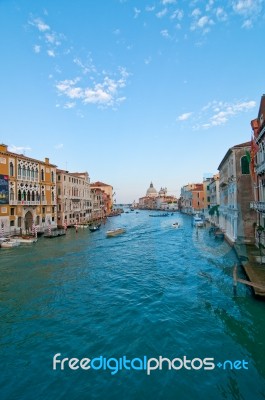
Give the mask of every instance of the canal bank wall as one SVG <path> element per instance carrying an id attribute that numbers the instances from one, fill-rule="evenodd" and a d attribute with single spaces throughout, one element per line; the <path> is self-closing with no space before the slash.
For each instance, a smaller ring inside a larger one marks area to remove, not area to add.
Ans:
<path id="1" fill-rule="evenodd" d="M 241 265 L 249 281 L 239 280 L 238 281 L 244 284 L 251 286 L 256 297 L 261 298 L 265 300 L 265 256 L 260 256 L 260 250 L 253 244 L 247 244 L 238 242 L 234 244 L 227 242 L 233 246 Z"/>

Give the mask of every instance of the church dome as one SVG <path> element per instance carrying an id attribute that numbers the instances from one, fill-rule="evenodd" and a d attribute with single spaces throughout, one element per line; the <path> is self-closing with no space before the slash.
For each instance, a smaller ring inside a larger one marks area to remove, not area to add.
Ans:
<path id="1" fill-rule="evenodd" d="M 153 185 L 152 181 L 150 184 L 150 186 L 147 190 L 146 195 L 148 197 L 155 197 L 157 196 L 157 192 Z"/>

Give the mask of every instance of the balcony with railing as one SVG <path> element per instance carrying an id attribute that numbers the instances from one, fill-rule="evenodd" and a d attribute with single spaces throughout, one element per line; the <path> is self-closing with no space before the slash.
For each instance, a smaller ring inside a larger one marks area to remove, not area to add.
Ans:
<path id="1" fill-rule="evenodd" d="M 40 205 L 40 201 L 35 201 L 19 200 L 11 200 L 10 203 L 10 205 L 20 205 L 33 206 Z"/>
<path id="2" fill-rule="evenodd" d="M 265 170 L 265 160 L 264 160 L 256 166 L 256 173 L 258 174 L 262 174 Z"/>
<path id="3" fill-rule="evenodd" d="M 265 212 L 265 202 L 255 201 L 251 202 L 250 203 L 250 209 L 251 209 L 261 212 Z"/>
<path id="4" fill-rule="evenodd" d="M 257 142 L 261 139 L 265 132 L 265 124 L 264 124 L 260 131 L 260 134 L 259 132 L 258 136 L 256 140 Z"/>

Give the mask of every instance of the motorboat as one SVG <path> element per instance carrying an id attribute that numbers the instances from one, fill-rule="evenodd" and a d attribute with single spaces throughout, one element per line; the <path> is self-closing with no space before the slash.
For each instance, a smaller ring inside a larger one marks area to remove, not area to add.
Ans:
<path id="1" fill-rule="evenodd" d="M 180 228 L 180 226 L 179 222 L 176 222 L 172 224 L 172 227 L 176 228 Z"/>
<path id="2" fill-rule="evenodd" d="M 89 228 L 90 232 L 94 232 L 98 230 L 99 230 L 100 226 L 100 224 L 98 225 L 90 226 Z"/>
<path id="3" fill-rule="evenodd" d="M 7 239 L 1 242 L 1 248 L 11 248 L 16 247 L 20 245 L 20 242 L 15 239 Z"/>
<path id="4" fill-rule="evenodd" d="M 12 238 L 14 239 L 20 243 L 21 244 L 32 244 L 37 242 L 37 237 L 31 236 L 25 236 L 21 235 L 23 236 L 16 236 Z"/>
<path id="5" fill-rule="evenodd" d="M 106 233 L 106 235 L 107 237 L 111 237 L 119 235 L 125 233 L 125 229 L 123 228 L 119 228 L 112 230 L 108 230 Z"/>
<path id="6" fill-rule="evenodd" d="M 193 218 L 193 226 L 198 227 L 202 227 L 204 226 L 204 222 L 202 218 L 197 215 L 196 214 Z"/>

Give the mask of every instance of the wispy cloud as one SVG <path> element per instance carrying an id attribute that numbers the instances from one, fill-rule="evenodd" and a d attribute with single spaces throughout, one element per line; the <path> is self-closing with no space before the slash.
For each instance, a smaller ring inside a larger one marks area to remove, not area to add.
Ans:
<path id="1" fill-rule="evenodd" d="M 126 98 L 120 96 L 120 92 L 126 85 L 129 74 L 125 68 L 119 68 L 119 77 L 115 79 L 109 76 L 103 76 L 101 82 L 88 85 L 79 77 L 71 80 L 67 80 L 59 81 L 56 85 L 57 90 L 59 95 L 63 96 L 69 99 L 74 99 L 79 100 L 83 104 L 95 104 L 103 106 L 112 106 L 120 104 Z"/>
<path id="2" fill-rule="evenodd" d="M 47 49 L 47 53 L 49 57 L 55 57 L 55 53 L 54 50 L 49 49 L 48 51 Z"/>
<path id="3" fill-rule="evenodd" d="M 34 44 L 33 49 L 36 54 L 40 53 L 41 49 L 41 46 L 39 45 L 35 45 Z"/>
<path id="4" fill-rule="evenodd" d="M 32 149 L 30 147 L 24 146 L 16 146 L 12 144 L 11 146 L 8 146 L 8 150 L 11 152 L 12 152 L 16 153 L 21 154 L 27 151 L 31 151 Z"/>
<path id="5" fill-rule="evenodd" d="M 176 3 L 176 0 L 162 0 L 161 2 L 163 5 L 174 4 Z"/>
<path id="6" fill-rule="evenodd" d="M 122 92 L 126 85 L 129 74 L 125 67 L 119 67 L 115 73 L 110 71 L 98 70 L 94 63 L 89 51 L 86 56 L 82 58 L 76 55 L 70 61 L 74 67 L 75 78 L 66 78 L 55 81 L 56 90 L 62 101 L 57 103 L 55 107 L 61 107 L 65 109 L 69 109 L 73 108 L 77 105 L 95 104 L 101 107 L 116 107 L 122 103 L 126 98 Z M 38 30 L 38 39 L 42 41 L 42 46 L 36 43 L 33 48 L 34 52 L 38 53 L 43 49 L 42 54 L 52 58 L 63 55 L 65 60 L 69 61 L 71 54 L 75 53 L 74 47 L 66 49 L 62 45 L 65 38 L 64 34 L 55 32 L 42 18 L 34 18 L 31 16 L 28 22 L 30 26 L 32 26 Z M 55 67 L 55 76 L 59 74 L 63 77 L 64 68 L 57 63 Z M 134 8 L 135 18 L 139 15 L 141 10 Z M 116 35 L 120 35 L 120 30 L 116 29 L 113 33 Z M 49 73 L 49 79 L 54 79 L 54 75 Z"/>
<path id="7" fill-rule="evenodd" d="M 162 36 L 166 38 L 170 38 L 170 37 L 169 33 L 167 29 L 163 29 L 165 30 L 161 30 L 160 32 Z"/>
<path id="8" fill-rule="evenodd" d="M 138 18 L 139 14 L 140 16 L 141 11 L 139 8 L 138 10 L 135 6 L 134 11 L 134 18 Z"/>
<path id="9" fill-rule="evenodd" d="M 193 113 L 191 112 L 187 112 L 189 113 L 184 113 L 178 116 L 177 119 L 179 121 L 184 121 L 189 119 Z"/>
<path id="10" fill-rule="evenodd" d="M 61 143 L 60 143 L 56 145 L 55 144 L 54 148 L 60 150 L 58 149 L 62 149 L 64 145 Z"/>
<path id="11" fill-rule="evenodd" d="M 42 43 L 42 48 L 43 46 L 46 50 L 46 54 L 50 57 L 55 57 L 56 55 L 56 50 L 60 45 L 61 47 L 62 42 L 65 38 L 63 34 L 55 32 L 51 28 L 43 19 L 39 18 L 34 18 L 31 16 L 28 22 L 29 25 L 32 26 L 38 30 L 39 34 L 38 36 L 38 40 Z M 36 44 L 33 48 L 33 49 L 35 53 L 39 53 L 41 48 L 40 44 Z"/>
<path id="12" fill-rule="evenodd" d="M 250 101 L 238 101 L 231 103 L 219 101 L 214 100 L 203 107 L 200 112 L 196 113 L 194 118 L 195 124 L 192 129 L 199 129 L 203 128 L 206 129 L 226 124 L 231 118 L 248 111 L 252 109 L 256 106 L 256 102 L 252 100 Z"/>
<path id="13" fill-rule="evenodd" d="M 157 18 L 161 18 L 165 16 L 166 15 L 168 11 L 167 8 L 165 8 L 160 11 L 156 13 Z"/>
<path id="14" fill-rule="evenodd" d="M 35 18 L 34 20 L 34 18 L 29 21 L 29 24 L 34 26 L 35 27 L 41 32 L 45 32 L 50 30 L 50 26 L 45 23 L 41 18 Z"/>

